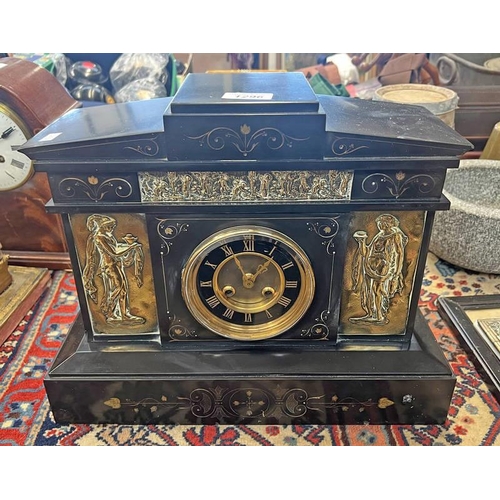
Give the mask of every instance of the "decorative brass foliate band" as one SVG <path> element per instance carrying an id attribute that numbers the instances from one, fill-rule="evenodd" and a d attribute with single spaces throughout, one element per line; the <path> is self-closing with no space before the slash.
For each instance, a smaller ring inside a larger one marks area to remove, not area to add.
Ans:
<path id="1" fill-rule="evenodd" d="M 382 192 L 388 192 L 393 197 L 397 199 L 403 195 L 408 190 L 412 187 L 416 189 L 418 193 L 424 195 L 432 192 L 436 185 L 436 180 L 431 176 L 427 174 L 419 174 L 408 176 L 404 171 L 399 171 L 393 177 L 383 173 L 375 173 L 367 176 L 362 182 L 361 187 L 364 193 L 371 194 Z"/>
<path id="2" fill-rule="evenodd" d="M 254 150 L 257 146 L 265 146 L 271 151 L 279 150 L 284 147 L 292 148 L 295 142 L 307 141 L 311 137 L 298 138 L 289 136 L 278 129 L 271 127 L 261 128 L 252 133 L 251 127 L 245 124 L 240 127 L 239 132 L 227 127 L 217 127 L 198 136 L 186 136 L 187 138 L 198 142 L 200 147 L 207 147 L 212 150 L 219 151 L 229 146 L 233 147 L 245 157 Z"/>
<path id="3" fill-rule="evenodd" d="M 415 272 L 418 259 L 425 218 L 425 212 L 370 213 L 362 212 L 354 214 L 348 240 L 341 309 L 341 331 L 345 334 L 404 334 Z"/>
<path id="4" fill-rule="evenodd" d="M 176 203 L 189 202 L 193 203 L 200 202 L 216 203 L 221 202 L 282 202 L 343 200 L 350 199 L 352 180 L 352 171 L 331 171 L 265 171 L 223 172 L 139 172 L 139 179 L 142 202 L 157 202 Z"/>
<path id="5" fill-rule="evenodd" d="M 137 413 L 149 410 L 152 416 L 157 416 L 163 412 L 175 410 L 186 410 L 198 418 L 219 418 L 230 417 L 251 418 L 272 416 L 277 418 L 284 417 L 301 417 L 311 412 L 331 413 L 352 412 L 362 413 L 368 409 L 377 408 L 383 410 L 394 405 L 394 401 L 386 397 L 381 397 L 377 400 L 368 399 L 364 402 L 351 397 L 340 398 L 336 395 L 328 396 L 324 394 L 313 396 L 301 388 L 291 388 L 286 390 L 278 386 L 273 391 L 254 387 L 231 389 L 218 386 L 214 388 L 196 388 L 185 397 L 178 396 L 173 398 L 164 394 L 158 398 L 148 397 L 135 401 L 128 399 L 122 400 L 117 397 L 111 397 L 102 403 L 113 410 L 130 409 Z"/>
<path id="6" fill-rule="evenodd" d="M 71 216 L 71 223 L 81 270 L 82 282 L 94 332 L 98 334 L 125 334 L 154 333 L 158 330 L 154 289 L 152 278 L 152 268 L 149 255 L 149 244 L 144 216 L 140 214 L 77 214 Z"/>
<path id="7" fill-rule="evenodd" d="M 133 191 L 132 185 L 126 180 L 118 177 L 101 179 L 95 176 L 89 176 L 86 180 L 76 177 L 70 177 L 62 179 L 58 185 L 58 189 L 61 196 L 65 198 L 71 198 L 83 195 L 94 201 L 101 201 L 108 193 L 112 193 L 116 197 L 123 199 L 130 197 Z"/>

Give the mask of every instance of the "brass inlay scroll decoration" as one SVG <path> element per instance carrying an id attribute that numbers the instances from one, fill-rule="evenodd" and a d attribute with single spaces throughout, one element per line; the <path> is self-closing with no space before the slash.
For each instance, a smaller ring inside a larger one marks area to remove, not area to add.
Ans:
<path id="1" fill-rule="evenodd" d="M 97 305 L 99 300 L 98 291 L 95 281 L 98 277 L 102 282 L 102 295 L 99 303 L 100 311 L 104 316 L 107 323 L 118 323 L 126 325 L 144 324 L 146 319 L 131 313 L 130 308 L 129 281 L 127 270 L 132 267 L 132 276 L 137 286 L 142 288 L 143 280 L 144 254 L 142 245 L 133 234 L 127 233 L 119 242 L 113 234 L 117 224 L 116 219 L 107 215 L 93 214 L 87 218 L 87 228 L 89 232 L 86 243 L 85 264 L 82 274 L 83 285 L 88 297 Z"/>
<path id="2" fill-rule="evenodd" d="M 105 179 L 101 182 L 96 176 L 89 176 L 86 181 L 77 177 L 71 177 L 65 178 L 59 182 L 58 188 L 61 195 L 66 198 L 72 198 L 80 192 L 85 195 L 93 201 L 101 201 L 111 189 L 118 198 L 127 198 L 132 194 L 133 190 L 132 185 L 126 180 L 118 177 Z"/>
<path id="3" fill-rule="evenodd" d="M 394 179 L 388 175 L 383 173 L 375 173 L 368 176 L 364 179 L 361 186 L 363 191 L 368 194 L 372 194 L 376 192 L 385 189 L 390 193 L 390 195 L 397 199 L 402 196 L 405 192 L 413 186 L 416 186 L 420 194 L 428 194 L 435 188 L 436 182 L 434 178 L 427 174 L 418 174 L 407 178 L 406 173 L 400 171 L 395 174 Z"/>
<path id="4" fill-rule="evenodd" d="M 156 141 L 157 137 L 149 139 L 137 139 L 137 145 L 133 146 L 126 146 L 124 149 L 132 150 L 144 156 L 152 157 L 157 155 L 159 151 L 159 146 Z"/>
<path id="5" fill-rule="evenodd" d="M 139 179 L 142 202 L 166 202 L 170 203 L 201 202 L 280 202 L 345 200 L 350 198 L 352 179 L 352 171 L 331 171 L 251 171 L 229 172 L 139 172 Z"/>
<path id="6" fill-rule="evenodd" d="M 330 311 L 325 310 L 321 312 L 319 317 L 315 319 L 315 323 L 310 327 L 301 331 L 301 337 L 305 338 L 309 338 L 317 340 L 322 340 L 328 338 L 330 332 L 328 324 L 329 319 L 330 315 Z"/>
<path id="7" fill-rule="evenodd" d="M 251 134 L 251 127 L 245 124 L 240 127 L 239 133 L 236 131 L 227 127 L 217 127 L 201 135 L 192 137 L 186 136 L 189 139 L 198 141 L 200 147 L 208 147 L 213 150 L 218 151 L 224 149 L 228 144 L 234 146 L 239 153 L 245 157 L 263 142 L 270 150 L 278 150 L 285 146 L 291 148 L 296 141 L 307 141 L 310 137 L 300 138 L 291 137 L 276 128 L 270 127 L 262 128 Z"/>
<path id="8" fill-rule="evenodd" d="M 335 217 L 331 219 L 323 220 L 321 222 L 307 223 L 308 228 L 319 236 L 323 240 L 322 243 L 325 247 L 328 255 L 334 255 L 335 251 L 334 239 L 337 234 L 339 229 L 339 224 Z"/>
<path id="9" fill-rule="evenodd" d="M 336 156 L 346 156 L 355 152 L 361 149 L 368 149 L 368 146 L 361 144 L 356 144 L 352 138 L 336 137 L 332 144 L 331 149 L 332 153 Z"/>
<path id="10" fill-rule="evenodd" d="M 188 338 L 197 338 L 198 336 L 195 331 L 190 329 L 183 325 L 181 320 L 176 318 L 175 315 L 170 318 L 171 325 L 168 331 L 169 337 L 173 340 L 182 340 Z"/>
<path id="11" fill-rule="evenodd" d="M 403 271 L 403 266 L 405 258 L 405 248 L 408 242 L 408 237 L 399 227 L 399 220 L 391 214 L 383 214 L 377 217 L 376 222 L 379 232 L 373 236 L 371 242 L 367 244 L 368 234 L 363 230 L 356 231 L 353 236 L 358 245 L 352 268 L 353 291 L 358 294 L 363 310 L 367 313 L 363 316 L 349 318 L 350 323 L 357 323 L 383 325 L 389 322 L 387 316 L 393 297 L 397 294 L 402 292 L 405 279 Z"/>
<path id="12" fill-rule="evenodd" d="M 279 419 L 281 417 L 303 417 L 307 412 L 335 413 L 355 411 L 362 414 L 366 409 L 375 408 L 384 410 L 394 405 L 393 401 L 385 396 L 375 400 L 369 399 L 364 402 L 351 397 L 328 396 L 324 394 L 316 396 L 309 395 L 307 391 L 301 388 L 282 389 L 279 385 L 273 391 L 254 387 L 231 389 L 218 386 L 214 388 L 199 388 L 192 390 L 187 397 L 179 396 L 175 397 L 164 395 L 157 397 L 146 397 L 137 401 L 112 397 L 102 402 L 106 406 L 114 410 L 131 409 L 136 413 L 146 412 L 150 415 L 157 416 L 161 413 L 186 410 L 196 417 L 201 418 L 210 418 L 239 417 L 243 419 L 274 416 Z"/>
<path id="13" fill-rule="evenodd" d="M 162 240 L 162 249 L 164 249 L 166 254 L 170 253 L 170 249 L 173 244 L 173 240 L 182 233 L 188 231 L 189 224 L 185 223 L 177 223 L 164 219 L 158 219 L 157 230 L 158 234 Z"/>

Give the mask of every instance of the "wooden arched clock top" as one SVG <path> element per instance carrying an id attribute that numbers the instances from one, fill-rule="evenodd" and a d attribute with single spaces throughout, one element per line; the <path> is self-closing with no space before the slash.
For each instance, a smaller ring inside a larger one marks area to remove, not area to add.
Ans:
<path id="1" fill-rule="evenodd" d="M 17 151 L 22 144 L 68 111 L 82 106 L 80 102 L 73 99 L 67 90 L 54 75 L 44 68 L 30 61 L 8 57 L 0 59 L 0 162 L 0 203 L 2 207 L 0 214 L 0 239 L 11 257 L 10 261 L 17 264 L 39 265 L 53 267 L 64 267 L 69 260 L 60 216 L 47 213 L 45 207 L 51 196 L 46 173 L 40 172 L 34 173 L 29 159 Z"/>

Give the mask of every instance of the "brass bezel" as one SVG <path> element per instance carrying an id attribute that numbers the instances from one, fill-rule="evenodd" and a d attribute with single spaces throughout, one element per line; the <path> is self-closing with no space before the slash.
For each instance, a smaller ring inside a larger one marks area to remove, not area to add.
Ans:
<path id="1" fill-rule="evenodd" d="M 190 255 L 182 272 L 181 285 L 182 296 L 190 312 L 198 322 L 213 332 L 224 337 L 236 340 L 248 341 L 263 340 L 275 337 L 293 327 L 303 316 L 310 306 L 314 297 L 315 289 L 315 280 L 312 266 L 306 254 L 298 244 L 286 235 L 274 229 L 259 226 L 250 225 L 246 226 L 238 226 L 218 231 L 200 243 Z M 279 241 L 290 254 L 298 267 L 301 278 L 301 288 L 294 304 L 280 317 L 261 325 L 235 325 L 224 321 L 209 311 L 197 292 L 198 274 L 199 268 L 207 254 L 219 246 L 239 239 L 246 235 L 252 235 Z"/>
<path id="2" fill-rule="evenodd" d="M 32 135 L 24 122 L 19 115 L 8 106 L 6 104 L 0 103 L 0 113 L 5 115 L 11 119 L 19 128 L 24 135 L 27 141 Z M 30 167 L 29 171 L 22 181 L 6 189 L 0 188 L 0 192 L 6 192 L 14 190 L 20 187 L 26 183 L 30 179 L 34 173 L 33 161 L 30 160 Z"/>

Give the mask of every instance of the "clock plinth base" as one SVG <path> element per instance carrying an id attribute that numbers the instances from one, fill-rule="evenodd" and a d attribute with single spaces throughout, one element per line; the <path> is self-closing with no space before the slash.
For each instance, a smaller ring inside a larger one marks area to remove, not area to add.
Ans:
<path id="1" fill-rule="evenodd" d="M 211 425 L 216 424 L 250 425 L 321 424 L 441 424 L 445 421 L 455 385 L 455 378 L 423 316 L 418 311 L 413 340 L 409 349 L 404 351 L 373 351 L 333 350 L 297 348 L 251 350 L 243 344 L 231 344 L 216 350 L 166 350 L 158 344 L 88 344 L 80 317 L 75 322 L 44 383 L 55 420 L 60 424 L 82 423 Z"/>

